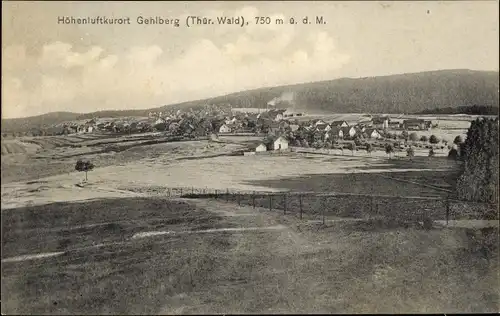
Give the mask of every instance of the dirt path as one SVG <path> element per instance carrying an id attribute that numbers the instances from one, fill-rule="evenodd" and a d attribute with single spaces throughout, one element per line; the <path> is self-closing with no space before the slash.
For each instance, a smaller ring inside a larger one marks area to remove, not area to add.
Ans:
<path id="1" fill-rule="evenodd" d="M 203 300 L 204 292 L 188 293 L 167 298 L 164 306 L 158 314 L 207 313 L 212 313 L 220 311 L 221 313 L 262 312 L 272 312 L 271 313 L 304 311 L 304 306 L 295 306 L 291 297 L 283 297 L 283 295 L 296 295 L 307 292 L 313 293 L 317 284 L 322 281 L 319 273 L 313 278 L 304 279 L 300 281 L 290 278 L 289 271 L 297 268 L 293 259 L 297 254 L 308 252 L 321 246 L 311 243 L 288 225 L 279 220 L 281 215 L 269 213 L 267 209 L 244 206 L 239 206 L 228 203 L 210 200 L 184 199 L 200 207 L 217 214 L 237 219 L 242 226 L 231 231 L 231 237 L 235 245 L 231 252 L 235 259 L 245 255 L 245 261 L 254 262 L 256 258 L 265 259 L 261 264 L 272 276 L 266 281 L 262 283 L 252 279 L 244 289 L 242 300 L 246 296 L 246 302 L 240 302 L 238 307 L 233 303 L 214 302 L 200 304 Z M 280 294 L 281 300 L 273 304 L 274 308 L 261 310 L 261 300 L 265 300 L 258 291 L 265 293 L 271 285 Z M 233 287 L 238 284 L 213 284 L 211 290 L 215 292 L 226 291 L 228 286 Z M 249 233 L 249 231 L 258 232 L 259 230 L 271 233 L 268 238 L 263 240 L 258 233 Z M 249 267 L 250 271 L 240 271 L 244 273 L 251 272 L 254 267 Z M 236 263 L 229 262 L 228 266 Z M 255 216 L 247 216 L 252 213 Z"/>

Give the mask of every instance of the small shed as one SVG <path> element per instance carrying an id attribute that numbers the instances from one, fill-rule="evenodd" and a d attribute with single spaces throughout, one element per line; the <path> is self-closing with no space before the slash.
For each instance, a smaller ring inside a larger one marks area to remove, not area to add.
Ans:
<path id="1" fill-rule="evenodd" d="M 255 152 L 263 152 L 267 151 L 267 148 L 265 144 L 261 143 L 255 148 Z"/>
<path id="2" fill-rule="evenodd" d="M 274 150 L 284 150 L 289 148 L 289 143 L 287 139 L 281 136 L 274 140 L 273 145 Z"/>
<path id="3" fill-rule="evenodd" d="M 231 131 L 231 129 L 228 125 L 224 124 L 219 128 L 219 133 L 230 133 Z"/>

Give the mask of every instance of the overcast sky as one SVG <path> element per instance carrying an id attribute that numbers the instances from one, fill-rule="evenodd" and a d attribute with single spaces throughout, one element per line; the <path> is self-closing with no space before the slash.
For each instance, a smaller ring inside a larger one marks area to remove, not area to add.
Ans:
<path id="1" fill-rule="evenodd" d="M 2 2 L 2 117 L 6 118 L 36 115 L 56 111 L 89 112 L 108 109 L 138 109 L 209 97 L 254 88 L 348 77 L 361 77 L 431 70 L 461 68 L 499 71 L 498 1 L 414 2 L 242 2 L 78 2 L 74 3 L 64 2 Z M 213 16 L 245 16 L 249 26 L 209 25 L 186 28 L 185 21 L 186 15 Z M 89 17 L 101 16 L 130 17 L 131 25 L 58 25 L 58 16 Z M 255 16 L 281 17 L 288 21 L 293 16 L 300 22 L 304 16 L 323 16 L 327 24 L 255 25 Z M 169 25 L 137 25 L 137 16 L 158 16 L 181 19 L 179 28 Z"/>

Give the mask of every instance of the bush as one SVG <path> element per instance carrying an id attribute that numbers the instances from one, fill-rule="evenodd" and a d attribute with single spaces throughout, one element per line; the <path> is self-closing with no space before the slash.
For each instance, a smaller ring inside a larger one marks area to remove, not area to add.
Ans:
<path id="1" fill-rule="evenodd" d="M 418 138 L 418 134 L 416 132 L 412 132 L 409 136 L 409 139 L 412 141 L 416 141 L 420 138 Z"/>
<path id="2" fill-rule="evenodd" d="M 435 144 L 439 143 L 439 140 L 437 136 L 433 135 L 431 135 L 429 139 L 429 141 L 431 144 Z"/>
<path id="3" fill-rule="evenodd" d="M 415 154 L 415 152 L 413 148 L 411 147 L 410 146 L 407 150 L 407 156 L 411 159 L 409 160 L 413 159 L 413 158 Z"/>
<path id="4" fill-rule="evenodd" d="M 457 136 L 456 136 L 453 142 L 453 143 L 458 145 L 459 144 L 463 143 L 463 140 L 461 136 L 459 135 Z"/>
<path id="5" fill-rule="evenodd" d="M 429 140 L 427 136 L 424 135 L 420 137 L 420 141 L 425 142 L 427 142 Z"/>

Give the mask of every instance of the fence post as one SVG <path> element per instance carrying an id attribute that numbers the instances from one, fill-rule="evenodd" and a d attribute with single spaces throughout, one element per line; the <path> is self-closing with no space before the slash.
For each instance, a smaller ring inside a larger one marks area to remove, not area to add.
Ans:
<path id="1" fill-rule="evenodd" d="M 269 198 L 269 210 L 272 211 L 272 196 L 270 193 Z"/>
<path id="2" fill-rule="evenodd" d="M 284 215 L 286 215 L 287 205 L 287 197 L 285 193 L 283 197 L 284 209 Z"/>
<path id="3" fill-rule="evenodd" d="M 448 226 L 449 219 L 450 207 L 450 202 L 448 197 L 446 200 L 446 226 Z"/>
<path id="4" fill-rule="evenodd" d="M 255 195 L 255 191 L 254 190 L 252 197 L 253 208 L 255 209 L 255 205 L 256 207 L 255 202 L 255 197 L 256 199 Z"/>
<path id="5" fill-rule="evenodd" d="M 325 199 L 324 197 L 320 197 L 321 201 L 320 205 L 322 209 L 322 222 L 324 226 L 325 224 Z"/>
<path id="6" fill-rule="evenodd" d="M 303 207 L 302 199 L 302 195 L 300 194 L 299 195 L 300 214 L 300 219 L 302 219 Z"/>

